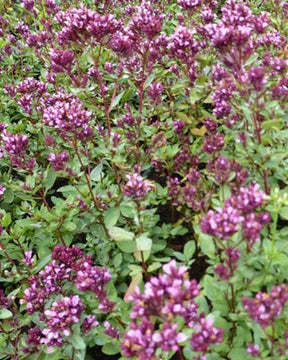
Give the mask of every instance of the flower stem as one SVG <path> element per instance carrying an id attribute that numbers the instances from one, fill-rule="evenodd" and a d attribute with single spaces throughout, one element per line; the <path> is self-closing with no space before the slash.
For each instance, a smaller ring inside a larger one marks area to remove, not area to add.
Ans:
<path id="1" fill-rule="evenodd" d="M 93 190 L 91 184 L 90 178 L 87 173 L 83 162 L 77 146 L 77 141 L 73 142 L 73 147 L 75 151 L 77 157 L 81 166 L 81 168 L 84 174 L 89 191 L 92 198 L 93 204 L 94 202 L 95 209 L 99 209 L 99 205 L 94 195 Z M 109 233 L 107 228 L 102 218 L 100 217 L 99 216 L 99 221 L 103 228 L 106 235 L 109 240 L 110 238 Z"/>

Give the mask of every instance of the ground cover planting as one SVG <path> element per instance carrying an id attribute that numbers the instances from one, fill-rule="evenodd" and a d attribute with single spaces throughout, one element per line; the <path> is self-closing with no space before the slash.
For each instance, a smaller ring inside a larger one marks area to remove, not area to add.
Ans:
<path id="1" fill-rule="evenodd" d="M 0 342 L 0 359 L 57 360 L 130 359 L 149 360 L 230 360 L 255 359 L 284 360 L 288 358 L 288 124 L 288 2 L 284 0 L 134 0 L 130 1 L 112 0 L 0 0 Z"/>

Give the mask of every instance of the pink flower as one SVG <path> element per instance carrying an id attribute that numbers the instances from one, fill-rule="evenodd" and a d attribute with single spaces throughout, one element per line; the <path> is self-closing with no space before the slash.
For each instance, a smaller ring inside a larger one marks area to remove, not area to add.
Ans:
<path id="1" fill-rule="evenodd" d="M 152 186 L 150 184 L 147 180 L 144 180 L 142 176 L 136 173 L 129 175 L 127 175 L 128 182 L 123 186 L 123 192 L 125 196 L 135 198 L 140 198 L 145 196 L 148 192 L 152 190 Z"/>
<path id="2" fill-rule="evenodd" d="M 2 185 L 0 185 L 0 200 L 1 200 L 5 192 L 6 188 Z"/>
<path id="3" fill-rule="evenodd" d="M 25 258 L 21 260 L 28 266 L 31 266 L 32 264 L 35 260 L 32 258 L 33 254 L 32 250 L 28 251 L 25 251 Z"/>

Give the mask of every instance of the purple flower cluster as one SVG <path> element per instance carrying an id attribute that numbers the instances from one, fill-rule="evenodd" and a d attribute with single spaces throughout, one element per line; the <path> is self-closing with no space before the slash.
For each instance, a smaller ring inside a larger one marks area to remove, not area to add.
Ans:
<path id="1" fill-rule="evenodd" d="M 260 91 L 263 90 L 265 83 L 266 85 L 267 79 L 266 74 L 266 70 L 263 66 L 261 67 L 255 67 L 251 68 L 248 76 L 251 83 L 256 91 Z"/>
<path id="2" fill-rule="evenodd" d="M 199 352 L 207 352 L 207 351 L 211 345 L 215 344 L 220 343 L 223 341 L 223 337 L 224 329 L 220 329 L 212 326 L 213 324 L 213 319 L 209 319 L 201 318 L 198 325 L 197 323 L 194 327 L 194 328 L 197 332 L 193 334 L 192 333 L 191 343 L 194 351 Z"/>
<path id="3" fill-rule="evenodd" d="M 26 338 L 26 342 L 27 346 L 21 349 L 25 353 L 33 353 L 33 352 L 38 350 L 38 348 L 41 343 L 42 335 L 43 337 L 42 332 L 39 326 L 35 326 L 35 327 L 29 329 L 28 331 L 28 335 Z"/>
<path id="4" fill-rule="evenodd" d="M 207 24 L 202 30 L 206 37 L 210 39 L 213 46 L 222 53 L 230 52 L 231 59 L 236 60 L 236 62 L 233 66 L 236 68 L 241 59 L 237 58 L 237 49 L 234 54 L 235 49 L 241 46 L 244 53 L 251 50 L 248 44 L 252 39 L 254 33 L 258 34 L 264 32 L 269 25 L 269 21 L 265 13 L 261 13 L 261 15 L 253 15 L 251 9 L 245 4 L 230 0 L 222 9 L 222 16 L 221 21 L 215 24 Z"/>
<path id="5" fill-rule="evenodd" d="M 105 329 L 104 333 L 112 338 L 118 339 L 120 335 L 120 331 L 114 327 L 107 321 L 106 320 L 103 324 L 105 328 Z"/>
<path id="6" fill-rule="evenodd" d="M 240 225 L 244 220 L 244 218 L 238 210 L 231 206 L 224 206 L 223 208 L 219 208 L 215 211 L 209 210 L 207 214 L 201 221 L 201 230 L 205 233 L 217 237 L 224 239 L 228 239 L 235 233 L 240 229 Z"/>
<path id="7" fill-rule="evenodd" d="M 25 253 L 25 256 L 23 260 L 22 259 L 23 263 L 24 263 L 28 266 L 31 266 L 35 260 L 33 258 L 33 254 L 32 250 L 28 250 L 30 251 L 25 251 L 24 255 Z"/>
<path id="8" fill-rule="evenodd" d="M 153 104 L 156 105 L 161 101 L 161 96 L 163 91 L 163 87 L 162 83 L 159 83 L 155 82 L 153 83 L 152 83 L 147 91 L 148 96 L 153 100 Z"/>
<path id="9" fill-rule="evenodd" d="M 47 93 L 47 85 L 43 82 L 30 77 L 27 77 L 26 79 L 18 83 L 15 87 L 8 85 L 5 86 L 5 91 L 13 98 L 14 98 L 18 105 L 22 107 L 24 111 L 31 115 L 33 111 L 33 100 L 36 106 L 39 101 L 43 95 Z"/>
<path id="10" fill-rule="evenodd" d="M 123 194 L 128 197 L 135 198 L 143 198 L 148 192 L 152 190 L 152 186 L 151 186 L 149 181 L 145 180 L 144 180 L 142 176 L 136 173 L 134 173 L 126 176 L 128 180 L 127 182 L 123 187 Z"/>
<path id="11" fill-rule="evenodd" d="M 61 291 L 61 287 L 64 281 L 69 279 L 72 269 L 68 267 L 64 264 L 63 263 L 59 263 L 55 260 L 53 260 L 49 263 L 45 267 L 39 274 L 41 281 L 45 290 L 46 296 L 48 296 L 53 293 Z"/>
<path id="12" fill-rule="evenodd" d="M 232 247 L 227 247 L 229 248 L 225 249 L 225 253 L 226 257 L 224 261 L 224 264 L 220 264 L 215 267 L 214 269 L 215 273 L 219 276 L 219 278 L 223 280 L 227 280 L 231 278 L 233 276 L 235 269 L 236 271 L 238 261 L 239 261 L 241 254 L 240 250 L 239 249 L 235 249 Z"/>
<path id="13" fill-rule="evenodd" d="M 48 156 L 48 160 L 51 164 L 51 165 L 55 172 L 56 171 L 60 171 L 65 170 L 66 166 L 66 164 L 69 160 L 69 155 L 67 154 L 68 153 L 64 151 L 62 152 L 57 154 L 53 153 L 50 153 Z"/>
<path id="14" fill-rule="evenodd" d="M 168 178 L 169 190 L 169 196 L 171 196 L 173 200 L 173 205 L 178 207 L 184 204 L 195 211 L 199 211 L 202 207 L 205 201 L 206 200 L 200 199 L 198 191 L 198 187 L 196 187 L 197 182 L 198 179 L 196 177 L 192 180 L 196 182 L 196 183 L 189 180 L 189 173 L 187 176 L 187 182 L 183 187 L 181 183 L 177 178 Z M 195 174 L 199 173 L 195 169 Z"/>
<path id="15" fill-rule="evenodd" d="M 77 295 L 67 297 L 63 297 L 59 300 L 52 303 L 51 309 L 45 311 L 45 315 L 47 318 L 47 327 L 41 333 L 45 336 L 41 339 L 41 343 L 53 347 L 58 346 L 62 346 L 63 342 L 63 335 L 67 337 L 70 335 L 72 325 L 79 322 L 82 312 L 85 308 L 79 296 Z"/>
<path id="16" fill-rule="evenodd" d="M 72 65 L 74 60 L 75 56 L 74 52 L 67 50 L 63 50 L 51 49 L 50 54 L 51 69 L 52 69 L 54 73 L 58 73 L 67 71 L 69 75 L 70 74 Z"/>
<path id="17" fill-rule="evenodd" d="M 39 278 L 40 277 L 35 275 L 35 276 L 30 277 L 29 282 L 30 287 L 24 290 L 24 295 L 22 300 L 21 298 L 21 304 L 26 304 L 26 311 L 30 314 L 31 314 L 37 311 L 43 311 L 44 306 L 47 295 L 46 289 L 44 288 L 40 282 Z"/>
<path id="18" fill-rule="evenodd" d="M 23 20 L 21 20 L 16 24 L 15 28 L 16 32 L 17 32 L 25 37 L 26 36 L 28 35 L 29 31 L 29 26 L 24 23 Z"/>
<path id="19" fill-rule="evenodd" d="M 39 310 L 43 310 L 45 303 L 46 299 L 53 293 L 60 291 L 64 280 L 68 280 L 70 276 L 72 269 L 66 266 L 65 264 L 56 262 L 57 261 L 53 260 L 37 275 L 32 276 L 29 280 L 30 287 L 24 290 L 24 296 L 21 302 L 26 304 L 26 311 L 31 314 Z"/>
<path id="20" fill-rule="evenodd" d="M 144 36 L 149 40 L 151 40 L 157 35 L 161 32 L 164 15 L 159 13 L 159 10 L 151 6 L 149 2 L 144 1 L 141 5 L 135 8 L 135 13 L 128 25 L 127 31 L 131 39 L 134 41 Z"/>
<path id="21" fill-rule="evenodd" d="M 184 204 L 195 211 L 199 211 L 205 208 L 207 202 L 207 198 L 203 192 L 201 177 L 201 172 L 197 169 L 198 159 L 197 157 L 190 156 L 186 157 L 182 152 L 183 156 L 182 160 L 186 159 L 191 161 L 189 165 L 187 166 L 188 172 L 186 169 L 186 176 L 181 182 L 176 176 L 175 178 L 169 177 L 168 180 L 169 195 L 173 201 L 173 205 L 180 209 Z M 188 167 L 192 164 L 191 168 Z M 180 160 L 177 164 L 179 165 Z"/>
<path id="22" fill-rule="evenodd" d="M 192 336 L 191 341 L 193 349 L 198 352 L 206 352 L 209 346 L 222 341 L 223 330 L 213 328 L 210 323 L 206 322 L 203 314 L 197 316 L 198 306 L 194 300 L 199 295 L 200 287 L 195 280 L 187 280 L 187 268 L 184 266 L 177 267 L 175 260 L 163 266 L 164 274 L 157 277 L 152 277 L 145 285 L 144 293 L 141 293 L 138 287 L 130 299 L 133 303 L 132 311 L 130 315 L 132 320 L 129 330 L 125 333 L 122 348 L 123 354 L 128 357 L 137 356 L 138 359 L 153 359 L 155 355 L 156 350 L 160 349 L 165 352 L 174 351 L 178 350 L 182 342 L 186 341 L 187 337 L 180 329 L 175 321 L 177 317 L 182 317 L 187 327 L 194 328 L 195 332 Z M 203 346 L 203 338 L 205 338 L 205 346 Z"/>
<path id="23" fill-rule="evenodd" d="M 152 339 L 154 328 L 153 324 L 145 318 L 143 318 L 140 324 L 133 322 L 130 325 L 129 330 L 125 333 L 123 342 L 121 347 L 123 352 L 124 356 L 129 357 L 137 356 L 139 360 L 149 359 L 153 359 L 156 350 L 156 346 Z"/>
<path id="24" fill-rule="evenodd" d="M 53 15 L 53 14 L 58 12 L 60 9 L 57 4 L 56 0 L 45 0 L 45 4 L 46 10 L 49 15 Z"/>
<path id="25" fill-rule="evenodd" d="M 229 102 L 230 99 L 232 98 L 236 88 L 231 79 L 224 78 L 224 79 L 220 81 L 216 88 L 215 92 L 213 93 L 212 98 L 214 102 L 214 108 L 213 113 L 218 119 L 226 117 L 230 114 L 232 108 Z"/>
<path id="26" fill-rule="evenodd" d="M 138 5 L 132 6 L 127 6 L 126 11 L 130 18 L 130 20 L 126 27 L 122 27 L 117 32 L 112 35 L 108 45 L 116 54 L 121 56 L 123 59 L 119 65 L 118 70 L 118 74 L 123 72 L 124 67 L 132 74 L 140 70 L 144 60 L 146 63 L 146 68 L 149 74 L 151 72 L 155 63 L 162 60 L 163 56 L 167 53 L 168 40 L 168 36 L 161 33 L 163 21 L 165 17 L 151 2 L 145 1 Z M 137 86 L 140 85 L 138 91 L 139 96 L 143 97 L 144 92 L 141 88 L 145 79 L 145 74 L 141 74 L 136 84 Z"/>
<path id="27" fill-rule="evenodd" d="M 218 183 L 222 185 L 226 183 L 229 178 L 230 174 L 230 161 L 226 158 L 222 156 L 219 156 L 217 160 L 215 162 L 215 179 L 216 179 Z"/>
<path id="28" fill-rule="evenodd" d="M 214 19 L 215 21 L 216 15 L 217 14 L 213 13 L 212 5 L 211 3 L 210 7 L 204 7 L 201 11 L 200 16 L 200 18 L 205 24 L 212 23 Z M 215 4 L 215 1 L 214 2 Z"/>
<path id="29" fill-rule="evenodd" d="M 13 301 L 12 298 L 7 297 L 2 289 L 0 289 L 0 304 L 2 308 L 9 308 L 13 305 Z"/>
<path id="30" fill-rule="evenodd" d="M 94 293 L 100 302 L 99 309 L 105 312 L 111 311 L 114 305 L 115 304 L 108 300 L 106 292 L 104 286 L 109 282 L 111 278 L 110 274 L 106 268 L 99 268 L 93 265 L 91 258 L 85 257 L 77 263 L 77 271 L 76 276 L 74 280 L 75 284 L 78 289 L 83 292 L 89 291 Z"/>
<path id="31" fill-rule="evenodd" d="M 75 262 L 83 257 L 83 251 L 78 247 L 73 245 L 72 247 L 65 247 L 61 245 L 58 245 L 54 247 L 52 254 L 52 259 L 58 261 L 56 262 L 62 263 L 66 266 L 71 268 L 75 266 Z"/>
<path id="32" fill-rule="evenodd" d="M 247 350 L 247 354 L 251 355 L 253 357 L 259 357 L 260 355 L 259 349 L 259 345 L 256 345 L 252 343 L 248 344 Z"/>
<path id="33" fill-rule="evenodd" d="M 270 293 L 258 292 L 254 299 L 245 297 L 242 300 L 244 308 L 248 313 L 251 319 L 259 323 L 262 328 L 265 328 L 273 323 L 277 317 L 281 315 L 284 307 L 288 299 L 288 290 L 287 285 L 283 284 L 282 285 L 274 286 L 271 289 Z"/>
<path id="34" fill-rule="evenodd" d="M 268 79 L 284 71 L 287 65 L 283 59 L 277 58 L 273 58 L 270 51 L 266 51 L 263 63 L 251 66 L 246 66 L 248 59 L 252 56 L 256 49 L 260 47 L 266 49 L 277 48 L 284 49 L 286 41 L 280 36 L 278 32 L 269 32 L 271 22 L 267 13 L 264 12 L 253 14 L 247 2 L 230 0 L 221 8 L 222 16 L 220 21 L 213 21 L 212 15 L 207 19 L 202 15 L 202 19 L 205 24 L 197 28 L 198 33 L 204 37 L 207 41 L 207 46 L 212 45 L 216 50 L 222 62 L 226 69 L 219 64 L 214 66 L 211 75 L 211 79 L 216 88 L 212 96 L 214 104 L 213 114 L 219 119 L 227 119 L 227 125 L 233 125 L 237 119 L 230 120 L 229 116 L 235 117 L 233 105 L 233 98 L 238 95 L 242 96 L 245 94 L 249 95 L 256 92 L 261 92 L 265 86 L 269 86 Z M 272 96 L 275 90 L 281 93 L 284 88 L 276 86 L 272 91 Z M 236 109 L 238 114 L 240 109 Z"/>
<path id="35" fill-rule="evenodd" d="M 50 347 L 61 346 L 64 344 L 63 337 L 69 336 L 71 332 L 73 324 L 81 322 L 81 328 L 84 333 L 88 332 L 92 327 L 98 325 L 95 315 L 81 316 L 84 311 L 85 307 L 78 295 L 72 294 L 68 296 L 64 296 L 63 288 L 70 282 L 69 289 L 74 283 L 79 290 L 84 292 L 88 291 L 93 292 L 99 302 L 99 309 L 106 312 L 111 310 L 114 304 L 108 300 L 105 288 L 111 277 L 108 271 L 104 268 L 101 269 L 93 265 L 92 261 L 90 257 L 83 257 L 83 251 L 79 248 L 75 246 L 67 247 L 61 245 L 54 248 L 52 255 L 52 261 L 37 275 L 32 276 L 29 281 L 30 287 L 24 290 L 24 296 L 20 303 L 26 304 L 26 311 L 30 314 L 38 313 L 40 321 L 45 323 L 44 328 L 39 334 L 38 327 L 29 331 L 27 339 L 27 347 L 22 351 L 30 352 L 41 343 Z M 61 298 L 54 301 L 48 309 L 46 307 L 51 300 L 52 294 L 57 295 L 61 294 Z"/>
<path id="36" fill-rule="evenodd" d="M 31 11 L 33 10 L 35 4 L 34 0 L 22 0 L 21 3 L 26 10 Z"/>
<path id="37" fill-rule="evenodd" d="M 83 321 L 81 327 L 84 333 L 86 333 L 90 331 L 92 327 L 100 325 L 98 321 L 96 321 L 96 315 L 88 315 Z"/>
<path id="38" fill-rule="evenodd" d="M 202 0 L 178 0 L 177 3 L 185 10 L 191 10 L 195 11 L 197 8 L 201 6 Z"/>
<path id="39" fill-rule="evenodd" d="M 2 185 L 0 185 L 0 201 L 4 195 L 6 188 Z"/>
<path id="40" fill-rule="evenodd" d="M 60 92 L 48 97 L 43 101 L 42 114 L 43 112 L 43 120 L 44 124 L 55 128 L 60 131 L 61 136 L 65 137 L 67 132 L 73 133 L 78 140 L 83 140 L 92 135 L 92 129 L 87 125 L 91 120 L 91 113 L 83 108 L 82 102 L 76 97 L 70 94 L 66 94 L 62 92 Z"/>
<path id="41" fill-rule="evenodd" d="M 180 25 L 170 37 L 170 42 L 168 46 L 169 52 L 169 56 L 179 60 L 189 65 L 193 64 L 195 56 L 198 52 L 200 48 L 199 44 L 195 40 L 191 31 L 184 26 Z"/>
<path id="42" fill-rule="evenodd" d="M 32 94 L 36 93 L 40 96 L 46 93 L 47 91 L 47 85 L 43 82 L 30 77 L 28 77 L 17 85 L 15 91 L 23 95 L 28 94 Z"/>
<path id="43" fill-rule="evenodd" d="M 0 141 L 3 142 L 3 149 L 0 147 L 0 158 L 4 156 L 4 149 L 7 154 L 10 159 L 11 165 L 21 169 L 27 170 L 31 172 L 35 166 L 36 162 L 35 158 L 26 158 L 26 153 L 29 141 L 27 135 L 21 134 L 13 134 L 6 131 L 4 126 L 4 129 L 1 134 Z"/>
<path id="44" fill-rule="evenodd" d="M 97 12 L 81 6 L 80 8 L 72 8 L 65 12 L 59 11 L 56 16 L 56 21 L 63 26 L 61 30 L 57 35 L 59 45 L 69 44 L 72 42 L 76 42 L 80 43 L 87 42 L 95 43 L 96 42 L 107 43 L 107 38 L 115 33 L 121 28 L 121 22 L 117 21 L 113 15 L 109 14 L 101 15 Z"/>
<path id="45" fill-rule="evenodd" d="M 230 160 L 225 157 L 220 155 L 217 159 L 213 159 L 209 164 L 208 168 L 210 172 L 214 174 L 217 182 L 221 185 L 223 185 L 229 181 L 229 185 L 232 192 L 235 193 L 240 190 L 238 189 L 243 186 L 248 176 L 248 172 L 238 163 L 234 159 Z M 230 177 L 234 173 L 236 174 L 231 180 Z"/>
<path id="46" fill-rule="evenodd" d="M 260 189 L 260 185 L 256 183 L 252 183 L 248 188 L 246 187 L 240 187 L 239 190 L 238 194 L 234 195 L 234 196 L 227 200 L 227 205 L 230 205 L 234 207 L 238 210 L 244 213 L 250 213 L 252 212 L 263 204 L 267 197 L 265 193 Z"/>
<path id="47" fill-rule="evenodd" d="M 203 151 L 207 152 L 208 153 L 213 154 L 216 152 L 218 152 L 223 148 L 224 144 L 224 135 L 220 133 L 216 133 L 214 134 L 208 135 L 204 137 Z"/>
<path id="48" fill-rule="evenodd" d="M 105 286 L 110 280 L 110 273 L 104 268 L 101 269 L 93 265 L 90 257 L 84 257 L 82 260 L 83 253 L 81 249 L 75 246 L 70 247 L 56 246 L 53 251 L 52 256 L 52 261 L 44 267 L 44 269 L 37 275 L 32 276 L 29 281 L 30 285 L 31 286 L 24 291 L 24 296 L 21 302 L 26 304 L 26 309 L 29 314 L 31 314 L 39 310 L 43 311 L 46 300 L 50 297 L 51 294 L 61 292 L 62 287 L 65 282 L 73 281 L 80 291 L 92 291 L 98 298 L 100 302 L 99 308 L 107 310 L 107 309 L 111 309 L 112 305 L 108 300 L 106 295 Z"/>
<path id="49" fill-rule="evenodd" d="M 272 97 L 275 99 L 283 100 L 283 105 L 287 100 L 288 102 L 288 77 L 284 78 L 281 78 L 278 83 L 277 85 L 272 88 Z"/>
<path id="50" fill-rule="evenodd" d="M 28 139 L 27 135 L 19 134 L 20 135 L 15 135 L 4 131 L 2 134 L 2 140 L 4 144 L 4 148 L 9 155 L 16 156 L 24 156 L 22 155 L 26 153 L 26 151 L 28 144 Z"/>
<path id="51" fill-rule="evenodd" d="M 186 170 L 187 168 L 196 167 L 197 164 L 198 166 L 199 161 L 199 157 L 191 153 L 191 150 L 189 144 L 189 139 L 185 136 L 184 135 L 182 140 L 181 138 L 182 134 L 181 134 L 179 139 L 183 144 L 182 148 L 181 148 L 176 156 L 175 155 L 174 162 L 174 169 L 177 171 L 184 168 Z"/>
<path id="52" fill-rule="evenodd" d="M 259 235 L 262 230 L 263 226 L 264 225 L 268 224 L 270 221 L 270 214 L 267 212 L 263 212 L 261 213 L 257 213 L 259 214 L 253 213 L 247 214 L 244 221 L 242 225 L 242 233 L 244 238 L 249 244 L 253 244 L 258 241 L 259 241 Z"/>
<path id="53" fill-rule="evenodd" d="M 239 188 L 238 193 L 226 200 L 223 208 L 219 208 L 215 211 L 209 210 L 206 216 L 201 221 L 201 229 L 204 233 L 226 240 L 230 238 L 234 234 L 242 228 L 243 233 L 243 237 L 247 242 L 250 247 L 259 240 L 259 236 L 263 226 L 270 221 L 270 216 L 268 212 L 254 213 L 255 210 L 262 205 L 266 198 L 265 193 L 261 190 L 259 185 L 253 182 L 248 188 L 242 187 Z"/>

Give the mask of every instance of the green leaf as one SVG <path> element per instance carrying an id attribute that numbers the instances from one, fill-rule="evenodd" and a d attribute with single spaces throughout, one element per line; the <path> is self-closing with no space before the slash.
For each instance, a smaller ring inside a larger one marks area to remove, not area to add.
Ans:
<path id="1" fill-rule="evenodd" d="M 104 214 L 104 222 L 107 228 L 108 229 L 116 225 L 120 216 L 120 210 L 117 208 L 109 208 Z"/>
<path id="2" fill-rule="evenodd" d="M 131 264 L 133 265 L 128 265 L 128 268 L 131 270 L 130 275 L 133 277 L 138 274 L 141 273 L 141 275 L 143 271 L 142 266 L 136 265 Z"/>
<path id="3" fill-rule="evenodd" d="M 86 354 L 86 349 L 82 349 L 84 350 L 76 350 L 75 355 L 75 360 L 85 360 L 87 359 Z"/>
<path id="4" fill-rule="evenodd" d="M 55 171 L 54 172 L 53 168 L 50 168 L 47 173 L 46 177 L 43 181 L 44 186 L 46 190 L 46 191 L 53 187 L 54 184 L 57 177 Z"/>
<path id="5" fill-rule="evenodd" d="M 242 347 L 243 348 L 236 348 L 232 349 L 229 353 L 229 358 L 235 360 L 242 360 L 247 358 L 247 351 L 246 349 Z"/>
<path id="6" fill-rule="evenodd" d="M 185 244 L 183 253 L 184 253 L 185 258 L 188 260 L 192 258 L 195 252 L 196 247 L 195 243 L 196 242 L 192 240 L 190 241 L 189 241 Z"/>
<path id="7" fill-rule="evenodd" d="M 202 252 L 210 258 L 212 259 L 215 258 L 215 246 L 212 237 L 208 235 L 204 234 L 199 234 L 199 244 Z"/>
<path id="8" fill-rule="evenodd" d="M 0 319 L 2 320 L 10 318 L 13 316 L 13 313 L 7 309 L 0 309 Z"/>
<path id="9" fill-rule="evenodd" d="M 118 296 L 117 290 L 114 284 L 110 281 L 106 286 L 105 288 L 107 293 L 107 297 L 112 301 L 116 301 L 117 299 L 117 294 Z"/>
<path id="10" fill-rule="evenodd" d="M 120 93 L 114 98 L 110 107 L 110 110 L 114 109 L 119 103 L 125 92 L 126 91 L 123 91 Z"/>
<path id="11" fill-rule="evenodd" d="M 284 124 L 284 121 L 281 119 L 271 119 L 273 120 L 268 120 L 261 123 L 261 127 L 266 130 L 272 129 L 274 130 L 278 130 L 282 128 Z"/>
<path id="12" fill-rule="evenodd" d="M 129 218 L 134 218 L 137 212 L 135 206 L 131 203 L 124 203 L 120 204 L 120 208 L 119 206 L 122 215 Z"/>
<path id="13" fill-rule="evenodd" d="M 91 181 L 95 181 L 96 182 L 101 180 L 102 171 L 103 167 L 103 163 L 102 162 L 99 164 L 91 171 L 90 176 Z"/>
<path id="14" fill-rule="evenodd" d="M 63 224 L 64 229 L 71 232 L 75 231 L 77 229 L 77 225 L 72 221 L 65 221 Z"/>
<path id="15" fill-rule="evenodd" d="M 135 236 L 134 233 L 128 231 L 124 229 L 117 227 L 111 227 L 108 231 L 109 234 L 111 238 L 117 242 L 126 241 L 130 241 L 134 240 Z"/>
<path id="16" fill-rule="evenodd" d="M 145 89 L 150 86 L 153 81 L 155 77 L 155 73 L 154 72 L 150 74 L 146 79 L 144 83 L 144 89 Z"/>
<path id="17" fill-rule="evenodd" d="M 140 271 L 140 272 L 133 276 L 128 288 L 125 293 L 124 300 L 125 302 L 129 302 L 130 300 L 130 296 L 134 293 L 136 288 L 139 286 L 142 281 L 143 278 L 142 273 L 142 267 Z"/>
<path id="18" fill-rule="evenodd" d="M 123 257 L 121 253 L 119 253 L 114 257 L 113 262 L 113 264 L 115 268 L 118 268 L 121 264 L 123 260 Z"/>
<path id="19" fill-rule="evenodd" d="M 10 213 L 6 213 L 3 218 L 2 222 L 2 226 L 5 228 L 9 226 L 10 225 L 12 221 Z"/>
<path id="20" fill-rule="evenodd" d="M 6 189 L 4 194 L 3 201 L 4 201 L 9 204 L 11 204 L 13 202 L 14 198 L 14 192 L 12 190 L 8 189 Z"/>
<path id="21" fill-rule="evenodd" d="M 176 236 L 176 235 L 180 236 L 185 235 L 188 231 L 189 230 L 181 225 L 179 226 L 174 227 L 171 231 L 171 235 Z"/>
<path id="22" fill-rule="evenodd" d="M 283 207 L 280 211 L 280 215 L 283 219 L 288 220 L 288 206 Z"/>
<path id="23" fill-rule="evenodd" d="M 55 347 L 51 349 L 50 350 L 49 354 L 43 352 L 40 357 L 39 360 L 59 360 L 63 359 L 59 350 Z"/>
<path id="24" fill-rule="evenodd" d="M 149 259 L 151 252 L 150 250 L 146 251 L 139 251 L 136 247 L 135 253 L 134 251 L 134 256 L 137 261 L 142 262 L 144 260 L 145 262 Z"/>
<path id="25" fill-rule="evenodd" d="M 248 59 L 245 64 L 245 67 L 251 66 L 258 58 L 259 56 L 260 55 L 256 53 L 254 54 L 248 58 Z"/>
<path id="26" fill-rule="evenodd" d="M 38 272 L 43 268 L 50 262 L 52 258 L 51 254 L 50 254 L 45 257 L 46 258 L 41 259 L 41 260 L 33 270 L 33 274 L 37 273 Z"/>
<path id="27" fill-rule="evenodd" d="M 116 243 L 120 250 L 124 252 L 125 253 L 132 253 L 134 252 L 136 248 L 136 244 L 135 241 L 118 241 Z"/>
<path id="28" fill-rule="evenodd" d="M 183 261 L 187 260 L 186 259 L 186 258 L 181 252 L 175 251 L 173 252 L 173 256 L 175 256 L 178 260 Z"/>
<path id="29" fill-rule="evenodd" d="M 69 341 L 75 350 L 76 350 L 74 356 L 75 360 L 85 360 L 86 358 L 86 345 L 83 339 L 80 335 L 74 334 L 73 336 L 69 338 Z"/>
<path id="30" fill-rule="evenodd" d="M 142 235 L 136 239 L 136 245 L 138 250 L 141 251 L 150 251 L 152 246 L 152 240 L 145 235 L 144 234 Z"/>
<path id="31" fill-rule="evenodd" d="M 120 351 L 120 346 L 117 344 L 110 342 L 111 343 L 106 343 L 102 348 L 102 352 L 107 355 L 114 355 L 119 353 Z"/>
<path id="32" fill-rule="evenodd" d="M 239 325 L 237 326 L 236 335 L 234 339 L 233 344 L 236 347 L 234 348 L 241 347 L 246 343 L 248 343 L 252 341 L 252 338 L 251 333 L 247 328 L 247 326 L 244 327 L 244 326 Z"/>
<path id="33" fill-rule="evenodd" d="M 81 350 L 86 349 L 86 345 L 83 339 L 80 335 L 74 334 L 73 336 L 69 338 L 69 341 L 73 346 L 76 350 Z"/>
<path id="34" fill-rule="evenodd" d="M 58 189 L 57 188 L 57 192 L 59 192 L 63 193 L 66 195 L 64 196 L 72 195 L 77 196 L 78 193 L 76 188 L 75 187 L 70 185 L 67 185 L 62 187 Z M 68 193 L 69 194 L 66 194 L 64 193 Z"/>
<path id="35" fill-rule="evenodd" d="M 208 297 L 208 299 L 212 301 L 214 306 L 217 302 L 219 302 L 223 303 L 223 291 L 220 289 L 218 284 L 213 277 L 209 275 L 206 275 L 205 274 L 203 283 L 204 295 Z"/>
<path id="36" fill-rule="evenodd" d="M 132 253 L 136 250 L 136 245 L 134 240 L 135 236 L 132 232 L 130 232 L 118 227 L 111 227 L 108 231 L 109 234 L 112 239 L 115 240 L 117 245 L 123 252 L 128 253 Z"/>
<path id="37" fill-rule="evenodd" d="M 153 272 L 163 266 L 162 265 L 160 262 L 156 262 L 152 264 L 148 267 L 147 271 L 149 272 Z"/>
<path id="38" fill-rule="evenodd" d="M 193 106 L 196 102 L 197 102 L 203 98 L 203 94 L 201 93 L 191 92 L 190 97 L 190 101 Z"/>

